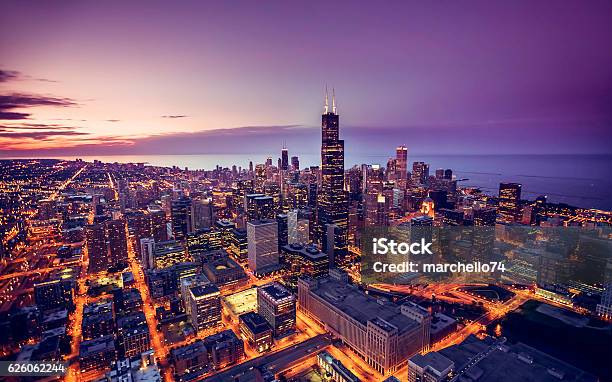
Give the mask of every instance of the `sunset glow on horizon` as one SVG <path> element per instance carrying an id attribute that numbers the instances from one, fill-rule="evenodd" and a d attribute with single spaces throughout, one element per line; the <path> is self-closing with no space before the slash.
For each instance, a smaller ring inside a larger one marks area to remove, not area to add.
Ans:
<path id="1" fill-rule="evenodd" d="M 609 15 L 612 10 L 610 2 L 591 2 L 587 7 L 572 1 L 551 3 L 523 1 L 504 5 L 478 1 L 470 6 L 395 2 L 383 4 L 319 3 L 220 4 L 201 2 L 149 5 L 133 3 L 111 6 L 107 3 L 87 2 L 54 4 L 13 2 L 4 4 L 0 20 L 0 152 L 3 156 L 47 153 L 155 153 L 167 147 L 166 143 L 190 134 L 221 139 L 225 133 L 216 130 L 255 127 L 249 138 L 276 126 L 316 127 L 324 85 L 336 86 L 339 96 L 339 109 L 349 135 L 358 131 L 351 128 L 390 129 L 394 137 L 422 138 L 419 128 L 442 129 L 460 138 L 467 131 L 484 131 L 483 139 L 499 140 L 507 129 L 525 130 L 555 144 L 549 148 L 543 141 L 543 152 L 610 152 L 612 87 Z M 202 153 L 215 152 L 216 147 L 208 147 L 204 139 L 199 145 Z M 512 141 L 502 151 L 513 152 Z M 525 150 L 532 153 L 540 148 L 534 146 Z"/>

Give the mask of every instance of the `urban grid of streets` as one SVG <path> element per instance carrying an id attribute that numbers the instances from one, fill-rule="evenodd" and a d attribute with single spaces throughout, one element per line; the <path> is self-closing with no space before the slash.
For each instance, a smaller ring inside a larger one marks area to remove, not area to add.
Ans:
<path id="1" fill-rule="evenodd" d="M 296 376 L 306 371 L 316 363 L 316 353 L 325 348 L 363 381 L 377 381 L 382 377 L 359 357 L 344 345 L 332 345 L 332 339 L 324 326 L 298 309 L 297 316 L 296 333 L 277 342 L 272 351 L 262 355 L 245 343 L 245 356 L 241 362 L 201 376 L 200 380 L 221 381 L 238 376 L 254 366 L 267 365 L 267 369 L 275 373 L 284 372 L 286 377 Z M 462 342 L 467 336 L 481 332 L 486 326 L 521 306 L 527 300 L 539 300 L 568 309 L 568 307 L 537 296 L 529 290 L 512 289 L 513 297 L 504 302 L 490 301 L 476 295 L 466 293 L 457 285 L 435 284 L 418 289 L 410 286 L 390 285 L 372 285 L 372 290 L 415 296 L 429 299 L 433 297 L 453 303 L 470 304 L 474 301 L 481 303 L 485 311 L 482 315 L 431 346 L 430 350 L 435 351 Z M 141 294 L 144 313 L 151 337 L 151 344 L 165 381 L 173 381 L 173 371 L 169 361 L 169 349 L 186 344 L 228 328 L 239 334 L 237 324 L 228 319 L 229 313 L 224 311 L 222 325 L 199 333 L 196 337 L 168 346 L 159 327 L 155 310 L 160 305 L 153 300 L 145 280 L 145 275 L 134 249 L 134 243 L 127 234 L 129 267 L 135 279 L 135 286 Z M 66 358 L 70 365 L 65 380 L 72 381 L 93 380 L 102 377 L 104 373 L 80 374 L 78 361 L 84 305 L 100 298 L 88 297 L 88 283 L 104 275 L 87 272 L 88 254 L 84 249 L 78 281 L 74 312 L 70 316 L 69 334 L 71 338 L 71 352 Z M 41 236 L 39 241 L 33 240 L 29 246 L 20 248 L 12 261 L 13 265 L 21 263 L 34 263 L 35 257 L 41 254 L 51 254 L 58 246 Z M 227 295 L 282 279 L 280 275 L 258 278 L 248 271 L 248 282 L 238 287 L 234 286 L 221 288 L 222 295 Z M 6 272 L 4 266 L 0 281 L 9 280 L 19 277 L 41 276 L 61 267 L 61 265 L 32 269 L 13 268 L 13 272 Z M 49 199 L 54 200 L 91 165 L 84 164 L 77 168 L 73 175 L 59 186 L 49 195 Z M 114 176 L 111 172 L 107 172 L 109 188 L 114 191 L 114 199 L 118 198 Z M 354 280 L 359 281 L 358 268 L 352 267 L 347 269 Z M 393 374 L 403 379 L 407 371 L 405 366 Z M 12 292 L 19 294 L 32 293 L 32 288 Z M 354 256 L 359 256 L 359 248 L 349 247 Z M 93 223 L 94 213 L 92 209 L 88 222 Z M 586 219 L 585 217 L 571 216 L 571 220 Z M 5 293 L 2 303 L 9 303 Z M 171 182 L 165 181 L 167 186 L 173 186 Z"/>

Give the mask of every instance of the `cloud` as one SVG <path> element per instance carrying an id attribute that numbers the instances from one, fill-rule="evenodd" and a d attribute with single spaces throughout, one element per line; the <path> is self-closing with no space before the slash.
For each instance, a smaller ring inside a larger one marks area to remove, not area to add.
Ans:
<path id="1" fill-rule="evenodd" d="M 188 118 L 190 116 L 186 115 L 162 115 L 161 118 L 174 119 L 184 118 Z"/>
<path id="2" fill-rule="evenodd" d="M 31 115 L 28 113 L 9 112 L 5 112 L 0 110 L 0 120 L 19 120 L 26 119 Z"/>
<path id="3" fill-rule="evenodd" d="M 76 106 L 77 104 L 74 100 L 67 98 L 31 94 L 17 93 L 6 95 L 0 95 L 0 120 L 19 120 L 28 119 L 31 114 L 29 113 L 17 112 L 14 109 L 28 108 L 42 106 L 67 107 Z"/>
<path id="4" fill-rule="evenodd" d="M 107 119 L 106 122 L 117 123 L 115 122 L 119 122 L 122 120 L 116 119 Z"/>
<path id="5" fill-rule="evenodd" d="M 11 70 L 6 70 L 0 69 L 0 82 L 6 82 L 16 80 L 29 80 L 42 82 L 55 83 L 59 82 L 59 81 L 43 78 L 33 77 L 29 75 L 25 75 L 19 71 Z"/>
<path id="6" fill-rule="evenodd" d="M 23 130 L 71 130 L 79 128 L 77 127 L 54 124 L 32 123 L 24 123 L 17 125 L 0 125 L 0 131 L 5 131 L 12 130 L 16 131 Z"/>
<path id="7" fill-rule="evenodd" d="M 25 138 L 40 140 L 49 140 L 50 138 L 64 136 L 81 136 L 88 135 L 90 134 L 85 132 L 69 131 L 33 131 L 15 132 L 11 132 L 4 130 L 0 130 L 0 138 L 20 139 Z"/>
<path id="8" fill-rule="evenodd" d="M 0 69 L 0 82 L 5 82 L 19 78 L 20 74 L 18 71 L 6 70 L 4 70 Z"/>

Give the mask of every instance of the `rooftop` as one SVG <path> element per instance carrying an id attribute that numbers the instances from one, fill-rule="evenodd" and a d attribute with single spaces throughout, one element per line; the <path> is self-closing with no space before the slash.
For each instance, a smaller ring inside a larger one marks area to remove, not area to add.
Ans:
<path id="1" fill-rule="evenodd" d="M 199 285 L 191 288 L 190 290 L 192 295 L 196 298 L 201 298 L 210 296 L 215 295 L 219 295 L 220 293 L 219 289 L 214 285 L 212 284 L 208 284 L 210 285 Z"/>
<path id="2" fill-rule="evenodd" d="M 266 331 L 270 331 L 271 327 L 263 317 L 257 313 L 253 312 L 249 312 L 244 314 L 240 315 L 239 319 L 245 324 L 252 333 L 257 334 L 262 333 Z"/>
<path id="3" fill-rule="evenodd" d="M 269 296 L 276 301 L 293 296 L 289 291 L 277 282 L 273 282 L 259 287 L 260 290 Z"/>
<path id="4" fill-rule="evenodd" d="M 455 370 L 472 379 L 476 379 L 480 382 L 503 382 L 526 381 L 553 382 L 561 380 L 578 382 L 597 381 L 596 377 L 545 353 L 522 343 L 512 345 L 507 343 L 502 345 L 497 341 L 489 337 L 481 340 L 472 335 L 460 344 L 449 347 L 438 352 L 455 363 Z M 477 354 L 487 351 L 489 352 L 477 362 L 470 366 L 469 364 Z"/>
<path id="5" fill-rule="evenodd" d="M 318 288 L 313 288 L 312 292 L 329 303 L 331 305 L 357 320 L 363 325 L 367 325 L 367 321 L 377 321 L 384 320 L 384 322 L 392 325 L 398 329 L 400 333 L 413 329 L 420 324 L 401 313 L 399 306 L 391 303 L 381 301 L 365 293 L 354 286 L 337 280 L 331 277 L 319 279 Z"/>
<path id="6" fill-rule="evenodd" d="M 329 256 L 325 253 L 320 251 L 316 246 L 312 245 L 305 245 L 297 243 L 292 243 L 294 244 L 289 244 L 282 247 L 282 249 L 288 252 L 299 255 L 303 257 L 308 258 L 312 260 L 316 260 L 323 259 Z"/>
<path id="7" fill-rule="evenodd" d="M 115 349 L 114 342 L 114 338 L 111 334 L 106 336 L 100 337 L 92 340 L 84 341 L 80 344 L 80 357 L 85 357 L 113 350 Z"/>
<path id="8" fill-rule="evenodd" d="M 436 374 L 440 375 L 454 366 L 454 362 L 441 354 L 436 352 L 431 352 L 424 355 L 418 354 L 410 358 L 410 362 L 422 368 L 430 367 Z"/>
<path id="9" fill-rule="evenodd" d="M 257 308 L 257 288 L 253 287 L 237 293 L 224 297 L 225 304 L 234 316 L 238 316 L 243 314 L 243 313 L 255 311 Z"/>

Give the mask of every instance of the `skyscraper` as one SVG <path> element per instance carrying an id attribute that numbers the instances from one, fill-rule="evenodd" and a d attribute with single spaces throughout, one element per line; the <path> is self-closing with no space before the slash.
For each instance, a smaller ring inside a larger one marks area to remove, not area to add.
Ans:
<path id="1" fill-rule="evenodd" d="M 281 337 L 294 331 L 296 322 L 296 297 L 280 284 L 276 282 L 273 282 L 262 286 L 257 289 L 258 313 L 271 325 L 274 337 Z"/>
<path id="2" fill-rule="evenodd" d="M 151 237 L 145 238 L 140 239 L 140 245 L 141 263 L 144 269 L 150 269 L 154 268 L 154 256 L 155 240 Z"/>
<path id="3" fill-rule="evenodd" d="M 328 225 L 335 225 L 337 228 L 334 240 L 334 251 L 335 257 L 343 257 L 347 251 L 348 206 L 347 197 L 344 190 L 344 141 L 339 139 L 339 120 L 335 100 L 335 94 L 332 95 L 332 110 L 329 112 L 328 95 L 326 90 L 324 111 L 322 118 L 321 174 L 321 190 L 318 196 L 317 215 L 318 222 L 317 227 L 317 242 L 323 246 Z"/>
<path id="4" fill-rule="evenodd" d="M 283 171 L 288 171 L 289 167 L 289 162 L 288 151 L 286 147 L 283 147 L 281 153 L 281 168 L 279 168 Z"/>
<path id="5" fill-rule="evenodd" d="M 103 271 L 116 264 L 127 260 L 127 247 L 126 224 L 124 220 L 108 220 L 104 221 L 94 221 L 93 224 L 86 227 L 86 245 L 89 257 L 89 272 L 95 272 Z M 102 217 L 104 220 L 108 217 Z"/>
<path id="6" fill-rule="evenodd" d="M 299 157 L 297 156 L 292 156 L 291 159 L 291 165 L 294 171 L 298 171 L 300 170 Z"/>
<path id="7" fill-rule="evenodd" d="M 413 183 L 417 183 L 423 185 L 425 184 L 429 177 L 429 164 L 422 162 L 414 162 L 413 165 L 412 181 Z"/>
<path id="8" fill-rule="evenodd" d="M 398 179 L 406 179 L 407 175 L 407 148 L 402 145 L 396 148 L 396 171 L 398 175 Z"/>
<path id="9" fill-rule="evenodd" d="M 276 269 L 279 263 L 278 244 L 278 223 L 274 220 L 256 220 L 247 223 L 248 255 L 248 264 L 250 269 L 256 274 L 262 274 Z"/>
<path id="10" fill-rule="evenodd" d="M 190 321 L 194 328 L 199 332 L 217 325 L 221 322 L 221 315 L 220 292 L 216 286 L 211 284 L 207 285 L 199 285 L 189 288 L 186 298 L 188 307 Z"/>
<path id="11" fill-rule="evenodd" d="M 122 218 L 117 220 L 111 220 L 106 222 L 106 233 L 109 250 L 109 266 L 115 265 L 119 263 L 126 262 L 128 258 L 128 254 L 126 230 L 126 223 Z"/>
<path id="12" fill-rule="evenodd" d="M 194 199 L 192 205 L 191 217 L 192 219 L 192 229 L 197 230 L 203 228 L 207 228 L 211 227 L 214 223 L 215 214 L 212 199 Z"/>
<path id="13" fill-rule="evenodd" d="M 501 223 L 511 223 L 519 221 L 521 217 L 521 209 L 520 205 L 521 191 L 521 184 L 515 183 L 500 183 L 499 190 L 499 197 L 498 220 Z"/>
<path id="14" fill-rule="evenodd" d="M 176 240 L 182 240 L 185 238 L 186 234 L 192 231 L 192 219 L 191 217 L 192 211 L 191 207 L 192 203 L 191 199 L 187 197 L 181 197 L 180 199 L 174 200 L 171 203 L 172 232 Z"/>
<path id="15" fill-rule="evenodd" d="M 287 215 L 288 235 L 288 244 L 294 244 L 296 243 L 305 244 L 309 243 L 309 221 L 308 216 L 304 216 L 300 210 L 294 209 L 296 210 L 290 210 Z"/>
<path id="16" fill-rule="evenodd" d="M 105 223 L 96 222 L 86 227 L 86 247 L 89 258 L 89 272 L 98 272 L 107 269 L 109 265 L 108 260 L 108 253 L 106 241 L 106 236 L 104 224 Z"/>

